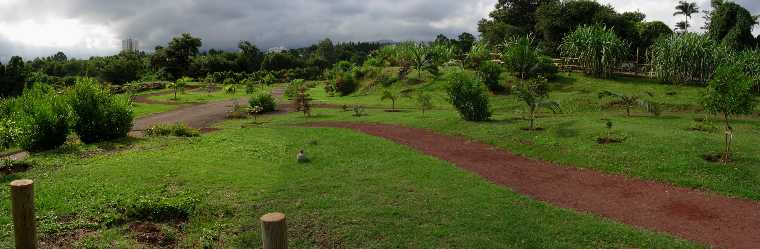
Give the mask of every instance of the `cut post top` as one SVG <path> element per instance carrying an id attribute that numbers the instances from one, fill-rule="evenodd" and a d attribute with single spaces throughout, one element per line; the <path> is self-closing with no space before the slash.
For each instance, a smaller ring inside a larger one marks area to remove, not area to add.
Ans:
<path id="1" fill-rule="evenodd" d="M 285 215 L 281 213 L 269 213 L 267 214 L 266 214 L 260 218 L 262 222 L 268 222 L 266 223 L 275 222 L 279 222 L 285 219 Z"/>
<path id="2" fill-rule="evenodd" d="M 28 179 L 24 179 L 20 180 L 16 180 L 11 182 L 10 185 L 13 188 L 27 188 L 32 186 L 33 185 L 33 181 Z"/>

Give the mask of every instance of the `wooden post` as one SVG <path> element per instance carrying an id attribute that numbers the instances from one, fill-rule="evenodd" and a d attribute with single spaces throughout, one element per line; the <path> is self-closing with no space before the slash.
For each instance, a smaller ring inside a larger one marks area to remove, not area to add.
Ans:
<path id="1" fill-rule="evenodd" d="M 10 183 L 11 189 L 12 208 L 11 208 L 14 223 L 15 241 L 16 249 L 36 249 L 37 245 L 34 209 L 34 205 L 33 180 L 17 180 Z"/>
<path id="2" fill-rule="evenodd" d="M 263 249 L 288 249 L 287 240 L 287 229 L 286 218 L 284 214 L 280 213 L 270 213 L 265 215 L 260 218 L 261 222 L 262 233 Z"/>

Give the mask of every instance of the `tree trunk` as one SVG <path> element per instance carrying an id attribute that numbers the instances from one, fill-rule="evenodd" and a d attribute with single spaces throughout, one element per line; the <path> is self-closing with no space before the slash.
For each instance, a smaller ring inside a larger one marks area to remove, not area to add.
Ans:
<path id="1" fill-rule="evenodd" d="M 728 163 L 731 159 L 732 153 L 731 148 L 733 137 L 733 128 L 731 127 L 729 118 L 728 114 L 724 114 L 725 128 L 725 150 L 724 154 L 722 158 L 723 163 Z"/>

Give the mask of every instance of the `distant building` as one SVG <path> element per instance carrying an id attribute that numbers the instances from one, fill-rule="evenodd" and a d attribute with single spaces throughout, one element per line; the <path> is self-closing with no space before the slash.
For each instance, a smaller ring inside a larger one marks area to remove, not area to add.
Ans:
<path id="1" fill-rule="evenodd" d="M 138 52 L 140 48 L 139 47 L 139 41 L 135 39 L 129 38 L 130 39 L 122 40 L 122 51 L 125 52 Z"/>
<path id="2" fill-rule="evenodd" d="M 266 53 L 279 53 L 284 52 L 288 50 L 286 47 L 280 46 L 281 47 L 277 47 L 269 48 Z"/>

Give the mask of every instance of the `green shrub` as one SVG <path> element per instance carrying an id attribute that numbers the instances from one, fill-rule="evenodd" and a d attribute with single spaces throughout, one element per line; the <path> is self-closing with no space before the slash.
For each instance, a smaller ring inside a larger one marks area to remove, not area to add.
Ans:
<path id="1" fill-rule="evenodd" d="M 449 85 L 447 87 L 447 91 L 450 103 L 456 108 L 462 117 L 464 119 L 468 121 L 486 121 L 491 117 L 491 113 L 488 96 L 481 82 L 476 78 L 464 71 L 460 71 L 451 72 L 448 76 Z"/>
<path id="2" fill-rule="evenodd" d="M 335 76 L 334 84 L 334 88 L 336 92 L 342 96 L 346 96 L 351 94 L 355 92 L 358 87 L 358 83 L 351 72 L 338 72 Z"/>
<path id="3" fill-rule="evenodd" d="M 298 79 L 291 81 L 288 85 L 284 93 L 284 95 L 288 98 L 294 98 L 298 95 L 299 89 L 305 85 L 305 81 L 302 79 Z"/>
<path id="4" fill-rule="evenodd" d="M 77 82 L 73 89 L 69 93 L 69 102 L 73 111 L 75 120 L 73 128 L 79 136 L 82 142 L 87 144 L 101 142 L 126 137 L 133 124 L 134 114 L 132 108 L 130 99 L 126 96 L 113 96 L 95 80 L 90 78 L 81 78 Z"/>
<path id="5" fill-rule="evenodd" d="M 503 72 L 502 66 L 494 62 L 489 61 L 485 61 L 479 66 L 478 74 L 480 78 L 491 92 L 500 92 L 504 90 L 504 87 L 499 83 L 501 73 Z"/>
<path id="6" fill-rule="evenodd" d="M 8 110 L 12 112 L 11 117 L 16 122 L 18 130 L 14 133 L 16 145 L 24 149 L 30 151 L 43 151 L 57 148 L 65 143 L 70 129 L 69 123 L 71 116 L 71 111 L 64 98 L 55 93 L 53 89 L 36 83 L 33 87 L 25 90 L 23 94 L 14 100 L 9 105 Z"/>
<path id="7" fill-rule="evenodd" d="M 263 109 L 262 113 L 266 113 L 275 111 L 276 109 L 276 101 L 272 95 L 268 93 L 262 92 L 260 92 L 255 94 L 250 98 L 249 103 L 251 108 L 253 108 L 257 106 L 261 107 Z"/>
<path id="8" fill-rule="evenodd" d="M 196 129 L 190 127 L 185 124 L 181 123 L 177 123 L 172 125 L 162 124 L 155 125 L 145 130 L 145 135 L 151 137 L 169 136 L 182 137 L 196 137 L 200 136 L 200 132 Z"/>

